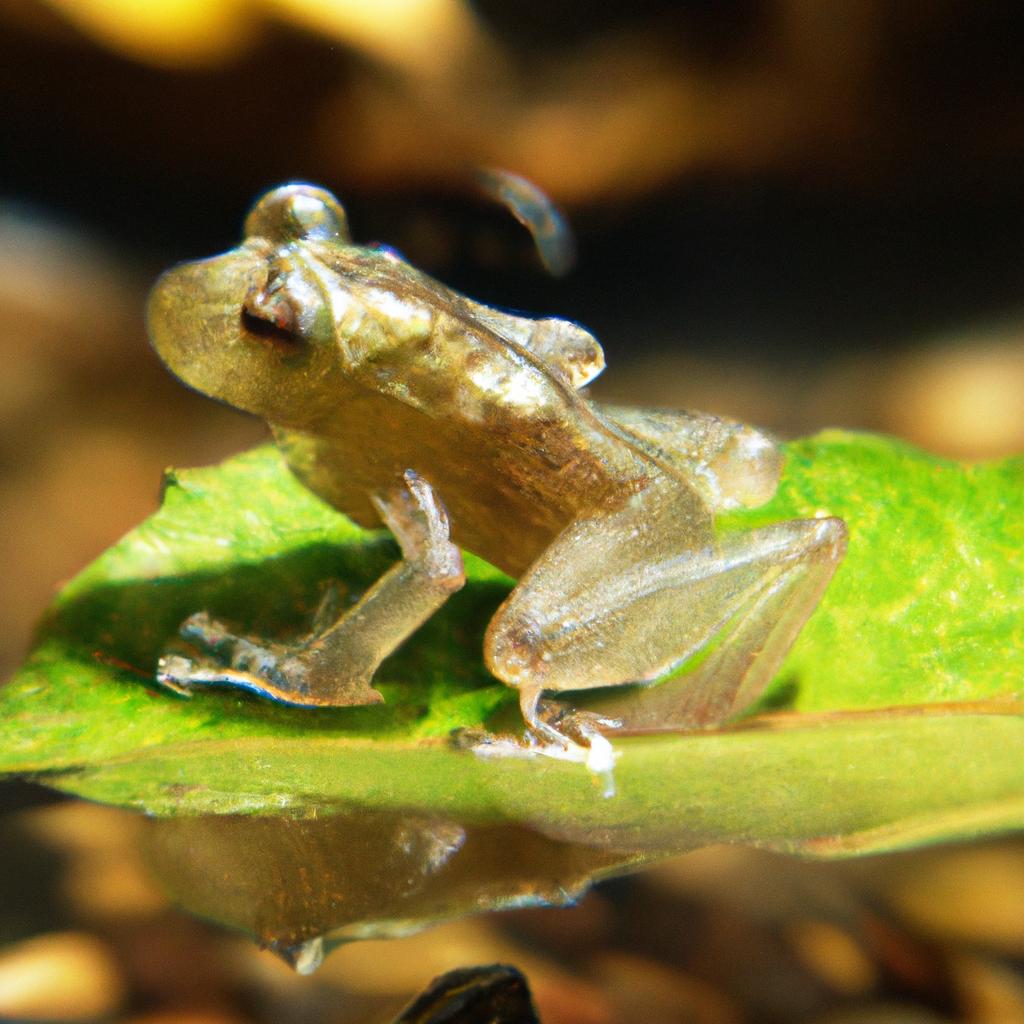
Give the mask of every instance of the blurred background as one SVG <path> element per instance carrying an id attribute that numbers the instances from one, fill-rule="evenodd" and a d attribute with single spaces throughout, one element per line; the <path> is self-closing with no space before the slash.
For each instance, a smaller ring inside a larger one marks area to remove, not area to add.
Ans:
<path id="1" fill-rule="evenodd" d="M 154 508 L 163 467 L 210 462 L 264 438 L 263 426 L 189 393 L 161 369 L 146 343 L 141 316 L 147 285 L 167 264 L 233 246 L 249 203 L 265 188 L 292 178 L 316 181 L 343 198 L 357 240 L 388 242 L 425 270 L 483 302 L 582 321 L 604 344 L 610 369 L 592 388 L 595 398 L 729 413 L 791 436 L 832 425 L 887 431 L 952 457 L 986 458 L 1024 449 L 1024 8 L 1013 2 L 954 0 L 688 0 L 608 5 L 543 0 L 6 0 L 0 11 L 0 555 L 7 584 L 0 593 L 0 673 L 9 675 L 28 646 L 32 624 L 58 585 Z M 368 953 L 358 947 L 335 954 L 322 976 L 299 982 L 245 944 L 181 916 L 130 866 L 133 823 L 81 805 L 41 807 L 38 790 L 1 789 L 0 862 L 9 881 L 1 893 L 0 1012 L 6 979 L 78 980 L 97 1000 L 51 1019 L 160 1021 L 373 1020 L 449 965 L 511 958 L 535 976 L 545 1021 L 581 1021 L 656 1020 L 1024 1020 L 1024 856 L 1013 842 L 837 869 L 741 850 L 703 852 L 656 874 L 606 887 L 574 911 L 533 912 L 451 927 Z M 561 279 L 544 274 L 527 231 L 476 187 L 477 168 L 501 167 L 534 181 L 563 208 L 577 235 L 578 265 Z"/>

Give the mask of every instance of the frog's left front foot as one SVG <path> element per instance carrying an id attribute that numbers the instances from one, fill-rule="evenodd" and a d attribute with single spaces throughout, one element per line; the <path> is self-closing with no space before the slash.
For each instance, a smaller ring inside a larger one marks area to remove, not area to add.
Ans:
<path id="1" fill-rule="evenodd" d="M 235 635 L 203 611 L 187 619 L 178 632 L 199 654 L 170 649 L 160 660 L 157 678 L 164 685 L 186 695 L 195 684 L 236 686 L 286 704 L 323 707 L 356 706 L 381 703 L 384 697 L 369 685 L 379 664 L 465 582 L 461 554 L 450 538 L 447 513 L 428 482 L 409 469 L 392 490 L 372 497 L 381 517 L 398 541 L 404 556 L 349 608 L 339 612 L 336 601 L 324 600 L 317 615 L 313 634 L 292 645 Z"/>
<path id="2" fill-rule="evenodd" d="M 340 702 L 338 680 L 323 677 L 323 668 L 301 656 L 308 644 L 287 644 L 234 634 L 222 623 L 212 618 L 205 612 L 199 612 L 186 619 L 179 628 L 179 635 L 191 646 L 188 653 L 179 646 L 167 649 L 158 661 L 156 678 L 159 684 L 188 697 L 196 685 L 229 686 L 245 689 L 282 703 L 309 706 L 336 705 L 340 703 L 359 705 L 382 703 L 383 697 L 368 685 L 369 679 L 350 678 L 344 690 L 345 700 Z"/>

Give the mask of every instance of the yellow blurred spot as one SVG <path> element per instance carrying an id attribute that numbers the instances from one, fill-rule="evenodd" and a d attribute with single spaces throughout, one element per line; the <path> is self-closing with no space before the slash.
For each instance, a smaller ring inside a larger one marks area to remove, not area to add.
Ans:
<path id="1" fill-rule="evenodd" d="M 138 815 L 82 802 L 70 802 L 36 810 L 22 816 L 23 827 L 46 845 L 62 850 L 69 857 L 62 888 L 78 914 L 104 918 L 141 918 L 158 912 L 167 904 L 167 898 L 150 879 L 142 864 L 138 849 L 138 837 L 145 821 Z"/>
<path id="2" fill-rule="evenodd" d="M 875 970 L 869 958 L 851 936 L 841 929 L 827 922 L 811 920 L 791 922 L 787 930 L 796 953 L 804 964 L 834 989 L 846 995 L 856 995 L 864 992 L 873 986 L 876 980 Z"/>
<path id="3" fill-rule="evenodd" d="M 890 898 L 901 914 L 919 927 L 945 940 L 971 944 L 1017 957 L 1024 955 L 1024 858 L 1019 844 L 1008 843 L 1004 846 L 969 848 L 945 851 L 933 858 L 919 859 L 893 887 Z"/>
<path id="4" fill-rule="evenodd" d="M 456 0 L 288 0 L 263 0 L 264 6 L 287 20 L 360 49 L 378 60 L 419 76 L 436 77 L 445 74 L 483 43 L 483 35 L 467 5 Z"/>
<path id="5" fill-rule="evenodd" d="M 67 932 L 47 934 L 9 946 L 0 951 L 0 1015 L 6 1020 L 82 1021 L 111 1015 L 123 1000 L 124 985 L 109 951 L 98 940 L 81 933 Z"/>
<path id="6" fill-rule="evenodd" d="M 173 67 L 200 66 L 222 62 L 242 51 L 259 35 L 268 15 L 365 52 L 369 56 L 422 79 L 443 77 L 468 60 L 479 59 L 491 48 L 468 6 L 460 0 L 297 0 L 45 0 L 73 24 L 111 50 L 142 62 Z"/>
<path id="7" fill-rule="evenodd" d="M 886 428 L 941 453 L 970 458 L 994 457 L 1018 451 L 1024 443 L 1024 347 L 1019 326 L 1005 331 L 965 337 L 960 342 L 917 352 L 901 361 L 882 393 Z"/>
<path id="8" fill-rule="evenodd" d="M 110 49 L 137 60 L 164 66 L 195 66 L 219 62 L 243 49 L 254 36 L 252 19 L 244 17 L 243 0 L 46 0 L 69 21 Z"/>

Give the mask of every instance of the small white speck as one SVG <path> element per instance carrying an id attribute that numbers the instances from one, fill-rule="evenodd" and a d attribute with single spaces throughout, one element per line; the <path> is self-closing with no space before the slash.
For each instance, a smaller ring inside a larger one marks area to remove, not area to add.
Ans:
<path id="1" fill-rule="evenodd" d="M 597 774 L 601 774 L 611 771 L 614 766 L 617 755 L 609 741 L 602 734 L 594 733 L 589 738 L 590 743 L 586 759 L 586 767 L 591 771 Z"/>
<path id="2" fill-rule="evenodd" d="M 310 975 L 322 964 L 325 953 L 323 937 L 317 937 L 300 944 L 295 953 L 293 964 L 296 973 L 303 975 Z"/>

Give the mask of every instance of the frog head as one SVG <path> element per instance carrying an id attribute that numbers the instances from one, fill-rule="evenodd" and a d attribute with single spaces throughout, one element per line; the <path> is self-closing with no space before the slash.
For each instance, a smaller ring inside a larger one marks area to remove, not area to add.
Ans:
<path id="1" fill-rule="evenodd" d="M 331 193 L 307 184 L 288 184 L 265 194 L 255 205 L 245 221 L 245 238 L 237 248 L 210 258 L 182 264 L 165 273 L 154 286 L 147 306 L 147 327 L 154 349 L 172 372 L 194 389 L 281 426 L 307 428 L 339 401 L 345 383 L 334 338 L 334 322 L 321 267 L 313 250 L 350 244 L 344 210 Z"/>

